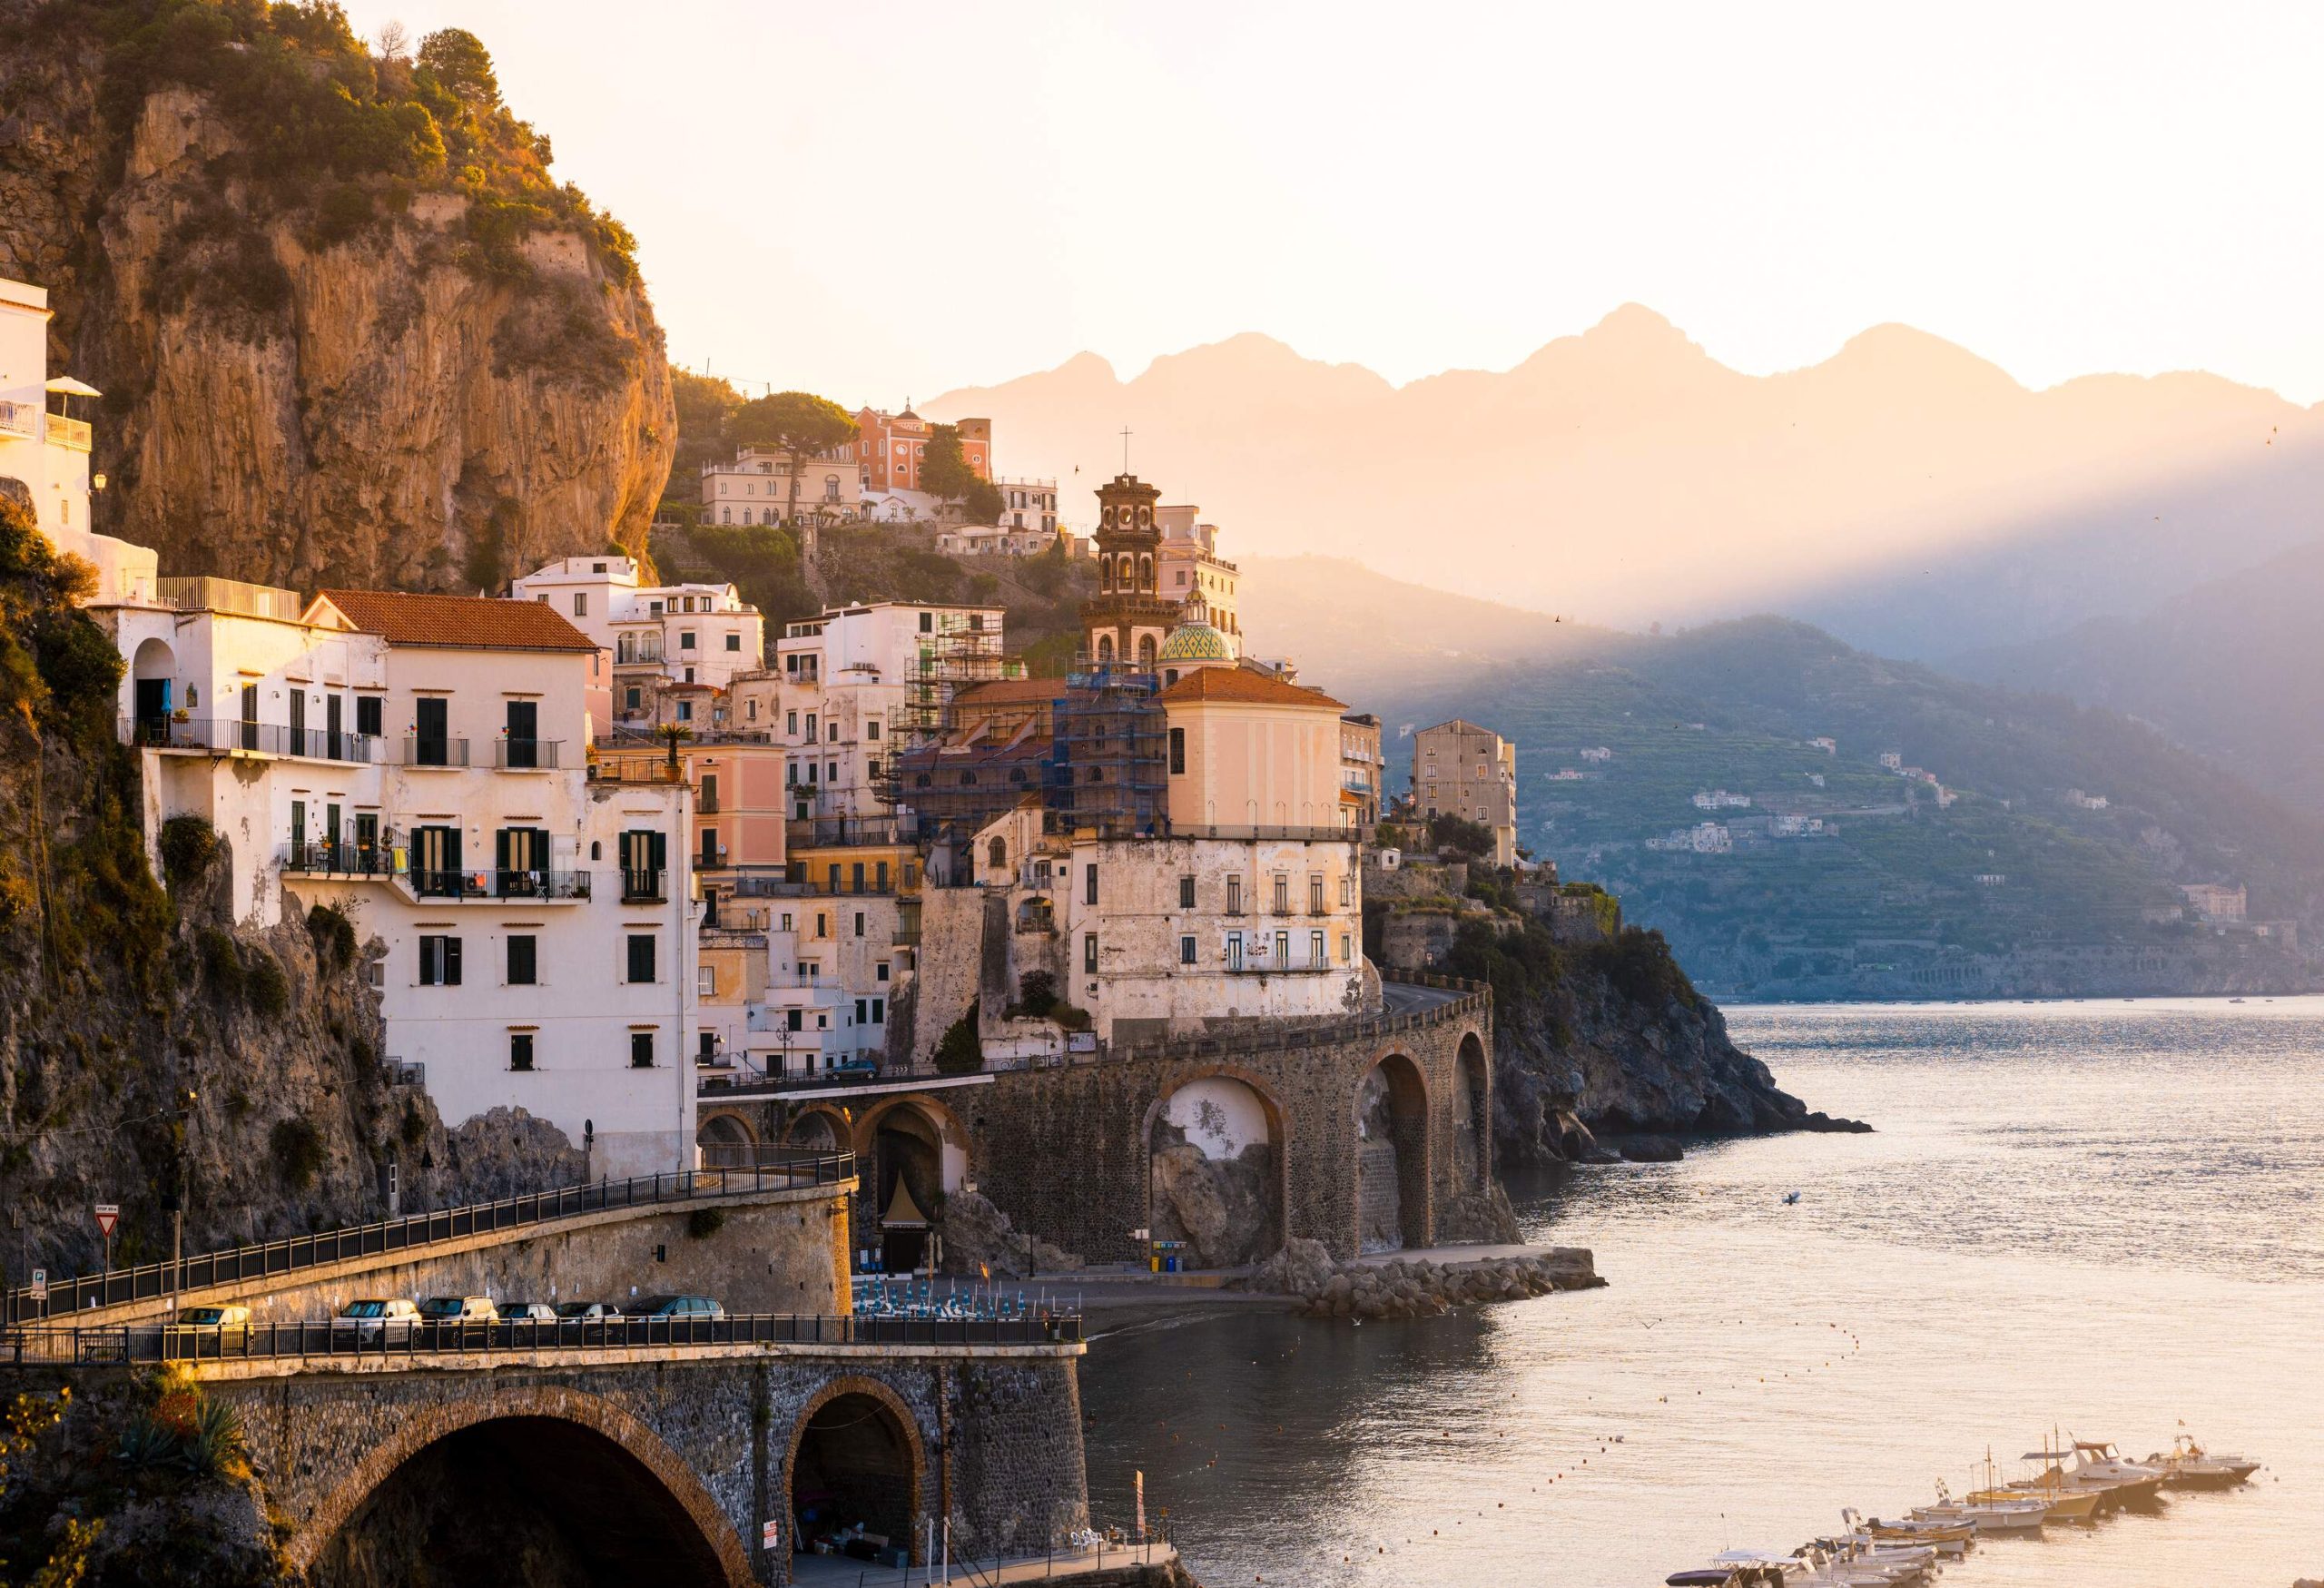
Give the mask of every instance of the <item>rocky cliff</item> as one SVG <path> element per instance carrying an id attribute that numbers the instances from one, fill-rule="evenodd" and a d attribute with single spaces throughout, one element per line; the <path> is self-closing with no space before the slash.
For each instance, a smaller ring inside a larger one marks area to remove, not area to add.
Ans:
<path id="1" fill-rule="evenodd" d="M 286 923 L 264 933 L 231 931 L 225 853 L 205 825 L 173 822 L 163 833 L 168 887 L 156 882 L 141 838 L 138 760 L 113 742 L 112 714 L 121 664 L 110 640 L 69 601 L 76 577 L 34 528 L 19 491 L 0 491 L 0 1266 L 15 1283 L 34 1265 L 62 1275 L 94 1271 L 102 1255 L 90 1205 L 114 1202 L 123 1213 L 113 1257 L 122 1266 L 168 1256 L 169 1195 L 183 1176 L 185 1249 L 194 1251 L 380 1218 L 382 1169 L 398 1164 L 406 1209 L 466 1201 L 579 1178 L 580 1159 L 555 1129 L 522 1116 L 486 1118 L 448 1134 L 419 1088 L 399 1086 L 381 1061 L 379 1005 L 364 970 L 372 952 L 336 912 L 288 911 Z"/>
<path id="2" fill-rule="evenodd" d="M 662 339 L 619 227 L 547 179 L 548 143 L 500 106 L 488 67 L 372 59 L 330 8 L 228 6 L 203 0 L 0 0 L 0 271 L 52 291 L 51 364 L 103 390 L 94 465 L 110 476 L 95 527 L 160 551 L 163 573 L 215 573 L 309 589 L 323 584 L 477 588 L 546 558 L 618 543 L 641 550 L 676 441 Z"/>

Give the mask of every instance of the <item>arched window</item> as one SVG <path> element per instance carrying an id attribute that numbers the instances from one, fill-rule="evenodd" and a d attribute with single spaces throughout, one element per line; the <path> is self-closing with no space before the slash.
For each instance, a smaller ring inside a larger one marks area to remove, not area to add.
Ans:
<path id="1" fill-rule="evenodd" d="M 1009 781 L 1012 785 L 1024 785 L 1027 781 L 1027 775 L 1025 770 L 1020 767 L 1010 770 Z"/>
<path id="2" fill-rule="evenodd" d="M 1149 634 L 1140 637 L 1137 643 L 1137 652 L 1138 665 L 1141 671 L 1151 672 L 1154 666 L 1157 656 L 1156 643 L 1153 636 Z"/>
<path id="3" fill-rule="evenodd" d="M 1003 838 L 997 836 L 990 840 L 988 861 L 990 867 L 996 870 L 1004 870 L 1007 866 L 1007 844 Z"/>
<path id="4" fill-rule="evenodd" d="M 1110 635 L 1101 635 L 1098 639 L 1097 659 L 1101 665 L 1110 663 L 1114 658 L 1114 644 Z"/>
<path id="5" fill-rule="evenodd" d="M 915 779 L 915 787 L 925 788 L 931 786 L 932 781 L 931 775 L 926 773 L 918 774 Z"/>
<path id="6" fill-rule="evenodd" d="M 1155 588 L 1153 561 L 1149 555 L 1139 557 L 1138 589 L 1150 592 Z"/>
<path id="7" fill-rule="evenodd" d="M 960 786 L 964 787 L 977 786 L 978 775 L 974 771 L 963 771 L 960 775 Z"/>

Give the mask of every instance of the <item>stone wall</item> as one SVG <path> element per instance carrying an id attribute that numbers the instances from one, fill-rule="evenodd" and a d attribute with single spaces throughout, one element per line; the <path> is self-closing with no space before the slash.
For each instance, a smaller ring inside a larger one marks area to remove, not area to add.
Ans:
<path id="1" fill-rule="evenodd" d="M 254 1322 L 325 1319 L 354 1297 L 483 1294 L 497 1301 L 601 1299 L 620 1303 L 635 1295 L 673 1292 L 713 1296 L 733 1312 L 832 1314 L 848 1311 L 847 1188 L 827 1186 L 675 1207 L 666 1211 L 620 1209 L 556 1221 L 531 1234 L 503 1230 L 438 1245 L 417 1255 L 386 1254 L 330 1266 L 306 1274 L 259 1278 L 184 1293 L 182 1306 L 238 1301 L 250 1307 Z M 81 1322 L 113 1324 L 162 1314 L 158 1301 L 83 1314 Z M 716 1228 L 693 1233 L 697 1212 L 717 1216 Z"/>
<path id="2" fill-rule="evenodd" d="M 993 1085 L 952 1094 L 946 1100 L 968 1129 L 970 1179 L 1022 1229 L 1093 1261 L 1143 1260 L 1145 1249 L 1130 1232 L 1154 1225 L 1152 1154 L 1164 1106 L 1177 1088 L 1205 1077 L 1230 1077 L 1248 1086 L 1267 1108 L 1283 1238 L 1312 1237 L 1340 1258 L 1354 1255 L 1360 1244 L 1359 1095 L 1368 1076 L 1385 1060 L 1406 1058 L 1418 1082 L 1417 1114 L 1397 1145 L 1424 1155 L 1424 1166 L 1406 1164 L 1399 1185 L 1403 1246 L 1433 1244 L 1436 1209 L 1462 1193 L 1491 1183 L 1490 1149 L 1476 1121 L 1490 1119 L 1491 1011 L 1482 1001 L 1384 1030 L 1364 1021 L 1353 1035 L 1307 1032 L 1279 1045 L 1204 1044 L 1216 1052 L 1196 1057 L 1164 1050 L 1000 1075 Z M 1456 1088 L 1466 1084 L 1482 1095 L 1456 1111 Z M 1471 1081 L 1461 1079 L 1463 1041 L 1472 1043 Z M 1462 1167 L 1477 1184 L 1459 1183 Z M 1463 1129 L 1479 1139 L 1455 1140 Z"/>
<path id="3" fill-rule="evenodd" d="M 986 913 L 982 889 L 929 887 L 922 892 L 921 940 L 913 979 L 908 1028 L 891 1029 L 890 1050 L 891 1060 L 909 1059 L 914 1066 L 929 1063 L 947 1028 L 977 1003 L 984 973 Z"/>
<path id="4" fill-rule="evenodd" d="M 955 1557 L 1040 1552 L 1088 1522 L 1076 1347 L 995 1348 L 852 1346 L 817 1351 L 743 1348 L 651 1361 L 517 1362 L 410 1371 L 314 1371 L 271 1377 L 248 1372 L 265 1364 L 222 1364 L 202 1370 L 213 1393 L 238 1406 L 271 1509 L 291 1530 L 287 1553 L 302 1570 L 347 1544 L 335 1540 L 359 1506 L 404 1465 L 450 1435 L 508 1419 L 529 1419 L 548 1462 L 560 1445 L 579 1451 L 610 1440 L 645 1470 L 628 1494 L 576 1493 L 566 1503 L 645 1515 L 678 1513 L 728 1584 L 788 1583 L 793 1510 L 790 1487 L 804 1430 L 817 1413 L 842 1397 L 901 1433 L 910 1451 L 913 1559 L 918 1562 L 929 1516 L 949 1517 Z M 765 1522 L 779 1524 L 779 1548 L 759 1548 Z M 686 1562 L 671 1562 L 675 1579 L 690 1580 Z"/>

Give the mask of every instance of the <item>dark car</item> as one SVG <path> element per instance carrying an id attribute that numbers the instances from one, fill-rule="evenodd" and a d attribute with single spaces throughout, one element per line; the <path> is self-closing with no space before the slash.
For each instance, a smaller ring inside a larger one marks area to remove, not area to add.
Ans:
<path id="1" fill-rule="evenodd" d="M 656 1295 L 644 1297 L 623 1310 L 625 1317 L 691 1321 L 724 1318 L 726 1315 L 722 1304 L 708 1297 L 677 1295 Z"/>
<path id="2" fill-rule="evenodd" d="M 565 1321 L 601 1321 L 620 1318 L 624 1310 L 614 1303 L 596 1301 L 570 1301 L 556 1305 L 555 1311 L 556 1318 Z"/>

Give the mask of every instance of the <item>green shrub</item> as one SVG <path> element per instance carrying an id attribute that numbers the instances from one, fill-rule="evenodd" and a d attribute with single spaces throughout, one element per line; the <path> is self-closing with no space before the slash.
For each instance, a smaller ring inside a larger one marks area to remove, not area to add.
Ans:
<path id="1" fill-rule="evenodd" d="M 304 1191 L 311 1186 L 326 1160 L 327 1154 L 320 1134 L 311 1122 L 302 1118 L 290 1118 L 278 1122 L 270 1132 L 269 1141 L 275 1166 L 284 1185 L 294 1191 Z"/>
<path id="2" fill-rule="evenodd" d="M 1040 969 L 1024 972 L 1019 981 L 1019 1006 L 1026 1014 L 1037 1018 L 1048 1016 L 1059 1002 L 1055 976 L 1050 972 Z"/>
<path id="3" fill-rule="evenodd" d="M 1491 855 L 1495 849 L 1492 832 L 1485 825 L 1447 814 L 1429 817 L 1427 827 L 1430 844 L 1440 851 L 1449 850 L 1459 855 L 1472 858 Z"/>
<path id="4" fill-rule="evenodd" d="M 213 927 L 201 929 L 196 941 L 206 983 L 213 994 L 222 999 L 238 1001 L 244 995 L 246 985 L 245 969 L 239 947 L 230 933 Z"/>
<path id="5" fill-rule="evenodd" d="M 218 839 L 209 821 L 198 815 L 178 815 L 165 819 L 160 831 L 159 846 L 164 877 L 171 888 L 177 889 L 202 878 L 218 854 Z"/>
<path id="6" fill-rule="evenodd" d="M 250 952 L 246 967 L 246 988 L 249 1002 L 253 1011 L 266 1017 L 278 1018 L 288 1012 L 291 1000 L 291 986 L 287 973 L 279 961 L 266 949 L 254 947 Z"/>
<path id="7" fill-rule="evenodd" d="M 725 1224 L 727 1216 L 724 1208 L 705 1207 L 694 1209 L 688 1218 L 688 1237 L 696 1239 L 707 1239 L 716 1234 Z"/>
<path id="8" fill-rule="evenodd" d="M 326 971 L 343 971 L 353 962 L 357 947 L 355 929 L 348 917 L 335 907 L 322 903 L 309 910 L 306 924 L 315 947 L 318 968 Z"/>
<path id="9" fill-rule="evenodd" d="M 982 1070 L 983 1060 L 978 1030 L 977 1009 L 972 1003 L 968 1011 L 947 1029 L 936 1050 L 934 1060 L 940 1073 L 950 1076 L 976 1073 Z"/>

